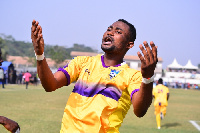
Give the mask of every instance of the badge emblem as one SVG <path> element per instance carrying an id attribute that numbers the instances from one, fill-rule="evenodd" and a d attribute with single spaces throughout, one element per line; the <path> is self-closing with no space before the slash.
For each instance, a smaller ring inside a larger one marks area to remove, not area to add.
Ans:
<path id="1" fill-rule="evenodd" d="M 111 70 L 110 75 L 109 73 L 110 79 L 111 79 L 115 77 L 116 77 L 116 75 L 122 70 L 109 69 Z"/>

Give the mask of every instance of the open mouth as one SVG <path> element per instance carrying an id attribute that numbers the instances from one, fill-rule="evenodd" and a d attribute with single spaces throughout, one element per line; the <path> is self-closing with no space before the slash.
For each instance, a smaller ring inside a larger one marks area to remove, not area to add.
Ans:
<path id="1" fill-rule="evenodd" d="M 111 44 L 112 43 L 114 39 L 112 37 L 108 36 L 107 36 L 103 39 L 103 43 L 106 44 Z"/>

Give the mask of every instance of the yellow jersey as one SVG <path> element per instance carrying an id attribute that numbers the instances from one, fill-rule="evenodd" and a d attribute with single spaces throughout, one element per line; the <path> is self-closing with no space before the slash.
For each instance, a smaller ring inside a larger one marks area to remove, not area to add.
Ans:
<path id="1" fill-rule="evenodd" d="M 85 56 L 79 56 L 73 59 L 64 67 L 57 70 L 62 72 L 66 75 L 68 83 L 65 84 L 69 85 L 71 83 L 77 81 L 72 92 L 70 95 L 64 111 L 60 133 L 118 133 L 122 122 L 130 107 L 131 103 L 132 95 L 139 90 L 141 84 L 142 78 L 141 72 L 137 70 L 129 68 L 129 66 L 124 62 L 118 65 L 114 66 L 106 66 L 104 62 L 104 55 L 98 55 L 93 57 Z"/>
<path id="2" fill-rule="evenodd" d="M 154 88 L 153 89 L 153 95 L 155 99 L 154 100 L 154 106 L 167 106 L 168 105 L 167 96 L 168 92 L 169 94 L 169 89 L 165 86 L 161 84 L 159 84 Z"/>

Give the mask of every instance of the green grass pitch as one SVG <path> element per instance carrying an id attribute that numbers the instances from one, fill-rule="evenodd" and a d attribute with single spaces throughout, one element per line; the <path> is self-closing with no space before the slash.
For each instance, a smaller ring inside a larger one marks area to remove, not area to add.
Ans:
<path id="1" fill-rule="evenodd" d="M 21 128 L 21 133 L 59 133 L 64 109 L 68 98 L 73 88 L 73 84 L 67 87 L 63 87 L 53 92 L 45 92 L 41 85 L 35 86 L 30 84 L 28 89 L 25 89 L 25 85 L 5 85 L 6 89 L 0 88 L 0 115 L 5 116 L 18 122 Z M 153 103 L 150 107 L 146 115 L 142 118 L 138 118 L 134 115 L 132 106 L 130 109 L 124 120 L 120 129 L 120 133 L 161 133 L 196 133 L 200 132 L 188 121 L 191 120 L 196 121 L 200 121 L 200 90 L 173 89 L 169 89 L 170 93 L 169 104 L 167 108 L 167 113 L 165 118 L 161 122 L 161 128 L 159 131 L 156 126 L 156 121 L 154 113 Z M 4 127 L 0 125 L 0 133 L 9 133 Z M 198 123 L 200 127 L 200 122 Z"/>

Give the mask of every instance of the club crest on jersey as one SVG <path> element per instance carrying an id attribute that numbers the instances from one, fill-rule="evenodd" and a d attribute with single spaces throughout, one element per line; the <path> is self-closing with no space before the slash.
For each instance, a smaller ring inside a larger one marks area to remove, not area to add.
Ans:
<path id="1" fill-rule="evenodd" d="M 115 77 L 116 77 L 116 75 L 122 70 L 109 69 L 111 70 L 110 75 L 109 73 L 110 79 L 111 79 Z"/>

